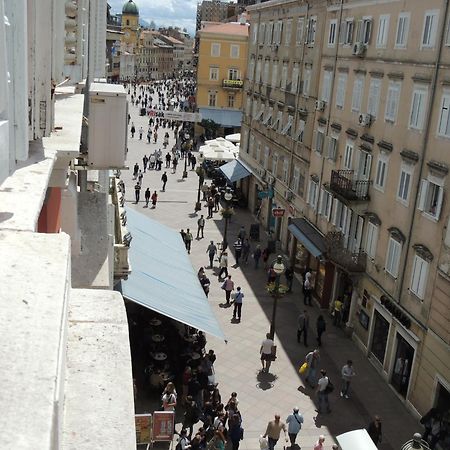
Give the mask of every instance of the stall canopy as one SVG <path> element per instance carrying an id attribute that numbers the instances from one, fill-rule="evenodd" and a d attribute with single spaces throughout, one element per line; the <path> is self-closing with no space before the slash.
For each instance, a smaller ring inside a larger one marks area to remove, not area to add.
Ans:
<path id="1" fill-rule="evenodd" d="M 220 338 L 225 339 L 224 334 L 210 306 L 188 257 L 186 250 L 179 233 L 130 208 L 126 208 L 127 218 L 127 230 L 133 235 L 129 251 L 129 258 L 132 271 L 127 280 L 122 281 L 122 293 L 125 298 L 166 316 Z"/>
<path id="2" fill-rule="evenodd" d="M 298 219 L 293 219 L 288 227 L 289 230 L 297 240 L 301 242 L 309 252 L 316 258 L 320 256 L 325 253 L 326 249 L 324 237 L 317 228 L 316 228 L 308 221 L 304 218 L 296 218 Z"/>
<path id="3" fill-rule="evenodd" d="M 251 171 L 244 166 L 245 165 L 236 159 L 223 165 L 219 168 L 229 181 L 233 183 L 252 174 Z"/>
<path id="4" fill-rule="evenodd" d="M 235 134 L 226 135 L 225 138 L 227 140 L 230 142 L 235 143 L 239 143 L 241 139 L 241 134 L 239 133 L 233 133 Z"/>
<path id="5" fill-rule="evenodd" d="M 344 433 L 340 435 L 336 436 L 339 445 L 342 450 L 376 450 L 377 448 L 373 442 L 371 438 L 365 429 L 360 429 Z"/>
<path id="6" fill-rule="evenodd" d="M 234 160 L 237 156 L 240 149 L 229 142 L 224 140 L 223 141 L 213 140 L 211 141 L 206 141 L 206 145 L 201 146 L 199 149 L 200 157 L 205 160 L 220 161 L 229 161 Z"/>

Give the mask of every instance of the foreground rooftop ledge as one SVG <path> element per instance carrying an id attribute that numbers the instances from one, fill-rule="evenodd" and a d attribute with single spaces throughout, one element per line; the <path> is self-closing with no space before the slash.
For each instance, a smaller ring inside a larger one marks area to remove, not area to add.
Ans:
<path id="1" fill-rule="evenodd" d="M 136 449 L 134 418 L 134 406 L 131 361 L 126 314 L 122 297 L 117 291 L 72 289 L 70 293 L 68 341 L 67 349 L 63 446 L 63 450 L 90 450 L 97 447 L 126 450 Z"/>
<path id="2" fill-rule="evenodd" d="M 16 171 L 0 185 L 0 230 L 5 229 L 27 231 L 36 231 L 37 223 L 44 200 L 52 171 L 57 157 L 61 157 L 70 160 L 78 155 L 80 142 L 83 105 L 83 95 L 71 93 L 71 89 L 66 89 L 65 93 L 57 93 L 55 109 L 55 126 L 59 128 L 54 131 L 50 137 L 30 142 L 29 155 L 28 160 L 18 163 Z"/>

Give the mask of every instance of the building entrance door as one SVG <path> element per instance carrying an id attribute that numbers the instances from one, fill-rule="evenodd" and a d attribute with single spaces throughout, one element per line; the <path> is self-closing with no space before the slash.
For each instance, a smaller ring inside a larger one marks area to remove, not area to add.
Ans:
<path id="1" fill-rule="evenodd" d="M 380 363 L 383 364 L 386 350 L 388 336 L 389 330 L 389 323 L 379 312 L 375 310 L 374 315 L 374 324 L 372 341 L 371 348 L 371 352 Z"/>
<path id="2" fill-rule="evenodd" d="M 394 363 L 394 368 L 392 373 L 391 382 L 392 385 L 400 395 L 406 398 L 408 388 L 410 379 L 413 358 L 414 356 L 414 349 L 398 332 L 396 335 L 396 353 Z"/>

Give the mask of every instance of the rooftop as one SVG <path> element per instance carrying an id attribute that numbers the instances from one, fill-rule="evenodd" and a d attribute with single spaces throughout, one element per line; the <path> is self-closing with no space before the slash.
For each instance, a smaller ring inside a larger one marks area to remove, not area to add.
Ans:
<path id="1" fill-rule="evenodd" d="M 242 24 L 235 22 L 231 22 L 229 23 L 222 23 L 218 25 L 210 25 L 201 30 L 199 34 L 225 34 L 237 36 L 248 36 L 249 30 L 249 24 Z"/>

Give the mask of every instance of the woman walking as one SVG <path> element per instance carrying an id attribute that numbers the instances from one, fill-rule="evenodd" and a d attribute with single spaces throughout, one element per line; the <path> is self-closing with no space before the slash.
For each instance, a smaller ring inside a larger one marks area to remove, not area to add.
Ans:
<path id="1" fill-rule="evenodd" d="M 219 281 L 223 280 L 222 279 L 222 274 L 225 274 L 225 278 L 228 277 L 228 258 L 227 253 L 226 251 L 222 253 L 219 264 L 220 270 L 218 277 Z"/>

